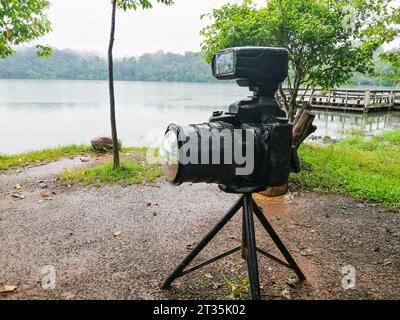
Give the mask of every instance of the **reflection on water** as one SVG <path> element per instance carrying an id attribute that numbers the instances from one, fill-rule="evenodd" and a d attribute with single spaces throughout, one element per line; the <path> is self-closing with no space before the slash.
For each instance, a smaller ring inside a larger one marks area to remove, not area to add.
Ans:
<path id="1" fill-rule="evenodd" d="M 400 111 L 389 111 L 365 114 L 361 113 L 337 112 L 332 111 L 312 110 L 316 114 L 316 118 L 314 122 L 318 127 L 318 129 L 314 136 L 323 137 L 328 136 L 335 139 L 340 138 L 353 129 L 361 130 L 367 133 L 367 135 L 373 135 L 383 131 L 400 129 Z"/>
<path id="2" fill-rule="evenodd" d="M 49 81 L 27 80 L 0 80 L 0 153 L 14 153 L 54 146 L 76 143 L 89 143 L 90 139 L 96 136 L 109 134 L 108 84 L 104 81 Z M 213 110 L 226 110 L 229 104 L 249 94 L 248 89 L 239 87 L 232 83 L 192 84 L 184 83 L 133 82 L 116 82 L 117 119 L 120 137 L 125 145 L 139 146 L 153 144 L 154 138 L 150 133 L 163 132 L 169 123 L 176 122 L 184 124 L 204 122 L 208 120 Z M 341 131 L 352 128 L 361 129 L 371 132 L 399 128 L 400 112 L 396 112 L 364 115 L 360 114 L 316 111 L 318 130 L 316 135 L 338 137 Z"/>

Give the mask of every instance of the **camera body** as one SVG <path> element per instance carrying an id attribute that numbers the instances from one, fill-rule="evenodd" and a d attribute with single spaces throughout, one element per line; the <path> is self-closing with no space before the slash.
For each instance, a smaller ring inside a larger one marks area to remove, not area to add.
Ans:
<path id="1" fill-rule="evenodd" d="M 231 193 L 250 193 L 262 191 L 269 187 L 280 186 L 286 183 L 291 172 L 293 152 L 293 127 L 287 118 L 286 114 L 280 107 L 275 97 L 278 87 L 288 75 L 288 51 L 284 49 L 260 47 L 228 48 L 219 52 L 213 58 L 212 68 L 214 77 L 221 80 L 236 80 L 239 86 L 247 86 L 253 92 L 253 96 L 236 102 L 230 105 L 227 112 L 215 111 L 208 122 L 196 125 L 182 126 L 172 124 L 168 127 L 161 151 L 163 169 L 168 180 L 172 183 L 178 185 L 185 182 L 197 183 L 202 182 L 219 184 L 221 190 Z M 251 170 L 245 171 L 249 164 L 241 161 L 244 154 L 251 165 Z M 235 157 L 227 158 L 225 154 L 234 152 Z M 183 162 L 182 159 L 189 157 L 192 161 Z M 221 163 L 212 160 L 224 158 Z"/>
<path id="2" fill-rule="evenodd" d="M 221 183 L 219 186 L 221 190 L 228 192 L 237 193 L 256 192 L 264 190 L 268 187 L 281 186 L 287 182 L 291 169 L 291 158 L 293 135 L 293 126 L 286 117 L 285 113 L 279 106 L 274 97 L 252 97 L 249 99 L 241 100 L 231 105 L 228 112 L 214 112 L 210 119 L 210 123 L 214 123 L 219 122 L 221 127 L 231 126 L 235 129 L 250 130 L 254 131 L 254 153 L 255 157 L 254 161 L 255 165 L 253 173 L 249 175 L 231 177 L 230 181 Z"/>

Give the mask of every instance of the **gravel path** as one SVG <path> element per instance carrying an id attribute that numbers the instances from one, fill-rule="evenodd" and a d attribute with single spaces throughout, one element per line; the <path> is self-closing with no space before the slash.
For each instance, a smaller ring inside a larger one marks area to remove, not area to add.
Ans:
<path id="1" fill-rule="evenodd" d="M 176 281 L 172 290 L 160 291 L 159 286 L 168 274 L 230 206 L 238 196 L 221 193 L 216 186 L 203 184 L 174 187 L 161 181 L 153 185 L 123 187 L 119 186 L 92 188 L 77 186 L 62 186 L 57 180 L 57 174 L 65 167 L 85 166 L 93 163 L 80 163 L 79 158 L 60 161 L 40 167 L 27 169 L 19 173 L 11 172 L 0 175 L 0 292 L 2 283 L 16 285 L 17 289 L 11 293 L 0 293 L 0 299 L 222 299 L 228 292 L 228 286 L 222 275 L 236 282 L 246 276 L 246 267 L 239 254 L 230 257 Z M 349 198 L 332 195 L 322 195 L 310 193 L 295 194 L 272 200 L 257 195 L 257 200 L 307 276 L 307 282 L 295 283 L 292 272 L 263 257 L 259 258 L 264 299 L 369 299 L 400 299 L 400 214 L 386 211 L 376 206 L 361 204 Z M 199 262 L 240 244 L 240 215 L 236 216 L 200 257 Z M 342 268 L 349 265 L 355 268 L 355 289 L 342 289 Z M 43 269 L 47 265 L 56 271 L 56 287 L 52 291 L 42 288 Z M 259 246 L 273 253 L 275 249 L 258 224 L 257 233 Z M 23 195 L 23 200 L 10 195 L 16 192 Z M 20 191 L 12 188 L 17 184 L 21 185 Z M 44 198 L 42 192 L 47 192 L 49 196 Z"/>

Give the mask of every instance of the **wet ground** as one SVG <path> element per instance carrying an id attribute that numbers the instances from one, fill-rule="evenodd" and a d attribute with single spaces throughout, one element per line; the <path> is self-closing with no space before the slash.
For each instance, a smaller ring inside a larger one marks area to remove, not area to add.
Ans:
<path id="1" fill-rule="evenodd" d="M 246 265 L 238 253 L 176 281 L 171 290 L 160 290 L 160 284 L 203 235 L 216 223 L 238 196 L 221 193 L 216 186 L 203 184 L 174 187 L 161 181 L 156 184 L 126 187 L 117 186 L 96 188 L 77 186 L 64 186 L 55 178 L 64 167 L 91 165 L 75 158 L 17 172 L 0 173 L 0 292 L 5 284 L 17 287 L 12 293 L 0 293 L 0 299 L 222 299 L 230 292 L 229 283 L 241 281 L 246 275 Z M 261 256 L 259 260 L 263 299 L 400 299 L 400 213 L 387 211 L 372 204 L 363 204 L 346 197 L 308 193 L 293 193 L 283 198 L 270 199 L 257 195 L 257 200 L 305 273 L 307 281 L 298 284 L 293 272 Z M 200 262 L 240 244 L 241 216 L 237 215 L 233 220 L 198 258 Z M 258 245 L 269 252 L 280 255 L 259 224 L 256 227 Z M 46 282 L 49 270 L 55 270 L 55 288 L 50 290 Z M 344 272 L 349 272 L 349 277 L 345 279 Z M 16 193 L 24 197 L 12 197 Z M 17 184 L 22 189 L 14 189 Z"/>

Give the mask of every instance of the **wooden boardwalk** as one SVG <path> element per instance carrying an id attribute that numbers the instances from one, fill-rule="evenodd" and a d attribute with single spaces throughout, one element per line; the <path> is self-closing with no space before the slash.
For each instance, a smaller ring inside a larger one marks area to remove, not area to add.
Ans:
<path id="1" fill-rule="evenodd" d="M 312 108 L 319 109 L 326 109 L 350 111 L 365 112 L 383 110 L 397 109 L 400 110 L 400 90 L 364 90 L 342 89 L 334 89 L 329 91 L 315 90 L 313 93 L 310 89 L 306 92 L 305 90 L 300 90 L 297 100 L 300 103 L 307 103 L 311 104 Z"/>

